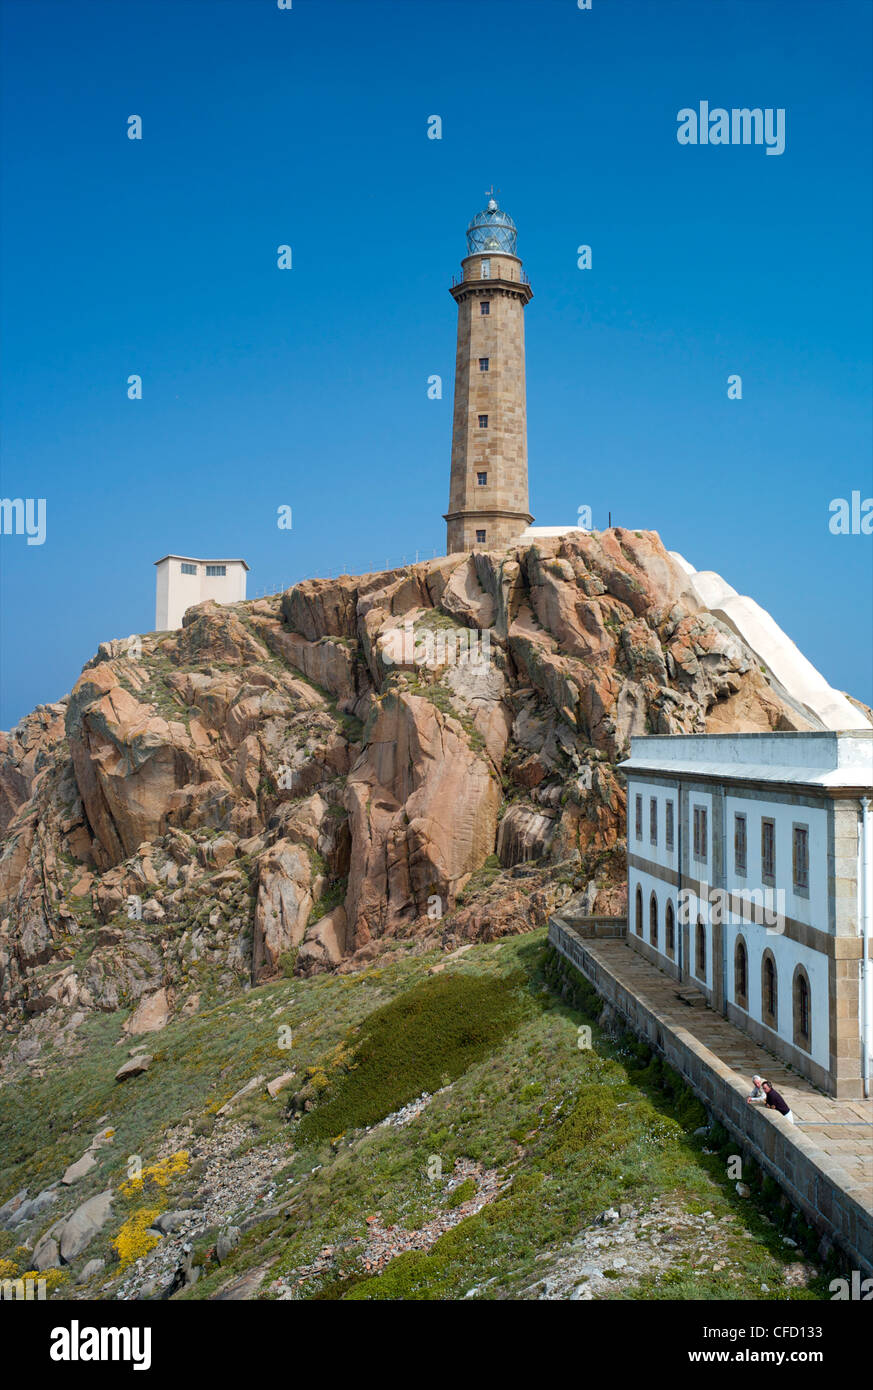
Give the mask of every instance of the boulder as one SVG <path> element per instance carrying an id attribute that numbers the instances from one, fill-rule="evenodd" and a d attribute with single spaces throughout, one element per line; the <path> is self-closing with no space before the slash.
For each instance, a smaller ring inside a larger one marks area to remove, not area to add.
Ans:
<path id="1" fill-rule="evenodd" d="M 271 1098 L 275 1098 L 278 1094 L 290 1084 L 296 1074 L 294 1071 L 288 1071 L 281 1074 L 267 1083 L 266 1089 Z"/>
<path id="2" fill-rule="evenodd" d="M 36 1243 L 30 1261 L 35 1269 L 41 1272 L 50 1269 L 60 1267 L 60 1257 L 58 1241 L 54 1236 L 46 1234 Z"/>
<path id="3" fill-rule="evenodd" d="M 161 1213 L 152 1223 L 152 1227 L 162 1235 L 172 1234 L 198 1215 L 194 1209 L 180 1209 Z"/>
<path id="4" fill-rule="evenodd" d="M 103 867 L 109 867 L 134 854 L 143 842 L 157 839 L 166 829 L 171 793 L 195 779 L 199 758 L 184 724 L 162 719 L 138 701 L 120 682 L 114 664 L 108 661 L 86 671 L 74 687 L 66 715 L 66 729 L 78 788 L 90 823 L 102 849 Z"/>
<path id="5" fill-rule="evenodd" d="M 170 1016 L 170 1004 L 167 989 L 163 987 L 153 994 L 143 997 L 126 1023 L 125 1028 L 129 1035 L 140 1035 L 161 1030 L 166 1026 Z"/>
<path id="6" fill-rule="evenodd" d="M 226 1114 L 243 1098 L 259 1088 L 265 1082 L 265 1078 L 262 1074 L 251 1079 L 242 1087 L 226 1102 L 216 1112 L 218 1116 L 222 1116 Z"/>
<path id="7" fill-rule="evenodd" d="M 24 1187 L 17 1192 L 4 1203 L 0 1208 L 0 1226 L 6 1226 L 10 1217 L 14 1215 L 27 1199 L 28 1188 Z"/>
<path id="8" fill-rule="evenodd" d="M 307 850 L 287 840 L 281 840 L 263 854 L 258 862 L 258 893 L 255 907 L 252 970 L 252 981 L 256 984 L 279 973 L 281 956 L 301 943 L 313 904 L 311 864 Z"/>
<path id="9" fill-rule="evenodd" d="M 33 1198 L 23 1202 L 7 1220 L 5 1224 L 11 1230 L 18 1226 L 23 1225 L 39 1215 L 58 1200 L 58 1192 L 52 1189 L 46 1189 Z"/>
<path id="10" fill-rule="evenodd" d="M 60 1233 L 59 1247 L 61 1261 L 66 1264 L 72 1263 L 102 1229 L 110 1217 L 114 1195 L 111 1189 L 94 1196 L 78 1207 L 64 1223 Z"/>
<path id="11" fill-rule="evenodd" d="M 124 1081 L 147 1071 L 153 1059 L 151 1055 L 145 1054 L 139 1054 L 131 1058 L 120 1067 L 115 1075 L 115 1081 Z"/>
<path id="12" fill-rule="evenodd" d="M 216 1257 L 220 1265 L 224 1263 L 230 1253 L 239 1243 L 241 1236 L 240 1228 L 236 1226 L 230 1226 L 221 1232 L 216 1243 Z"/>
<path id="13" fill-rule="evenodd" d="M 75 1162 L 67 1167 L 60 1181 L 65 1185 L 72 1185 L 86 1175 L 97 1164 L 93 1152 L 89 1149 Z"/>
<path id="14" fill-rule="evenodd" d="M 307 928 L 305 940 L 300 949 L 297 960 L 297 973 L 306 973 L 317 968 L 327 969 L 338 964 L 346 953 L 347 933 L 347 915 L 345 909 L 341 904 L 333 909 Z"/>
<path id="15" fill-rule="evenodd" d="M 506 867 L 545 856 L 556 827 L 555 815 L 548 815 L 520 803 L 514 803 L 506 811 L 500 823 L 497 840 L 497 851 L 501 864 Z"/>
<path id="16" fill-rule="evenodd" d="M 473 750 L 460 723 L 420 696 L 389 691 L 376 704 L 365 732 L 365 750 L 347 780 L 346 801 L 351 826 L 352 848 L 346 902 L 350 951 L 426 916 L 433 899 L 440 898 L 442 911 L 450 910 L 471 873 L 481 865 L 494 848 L 501 791 L 490 763 Z"/>

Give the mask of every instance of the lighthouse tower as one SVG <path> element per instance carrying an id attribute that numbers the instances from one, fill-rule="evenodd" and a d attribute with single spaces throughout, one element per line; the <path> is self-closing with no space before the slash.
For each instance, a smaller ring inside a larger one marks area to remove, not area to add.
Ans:
<path id="1" fill-rule="evenodd" d="M 449 509 L 447 513 L 447 553 L 506 548 L 532 521 L 528 500 L 524 338 L 524 308 L 533 295 L 516 252 L 517 232 L 512 218 L 500 209 L 493 196 L 467 228 L 467 255 L 462 262 L 462 277 L 449 290 L 459 306 Z"/>

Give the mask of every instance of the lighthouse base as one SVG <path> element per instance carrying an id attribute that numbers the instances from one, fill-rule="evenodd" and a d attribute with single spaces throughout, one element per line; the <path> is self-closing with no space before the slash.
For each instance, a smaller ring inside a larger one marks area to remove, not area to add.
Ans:
<path id="1" fill-rule="evenodd" d="M 447 554 L 477 550 L 496 550 L 505 549 L 518 540 L 525 529 L 534 520 L 530 514 L 500 511 L 478 511 L 474 512 L 458 512 L 446 514 L 447 530 Z"/>

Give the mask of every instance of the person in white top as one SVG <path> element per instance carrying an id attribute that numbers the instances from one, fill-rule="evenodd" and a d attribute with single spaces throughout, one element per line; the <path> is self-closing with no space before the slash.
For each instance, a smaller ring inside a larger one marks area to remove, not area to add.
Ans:
<path id="1" fill-rule="evenodd" d="M 774 1109 L 784 1117 L 787 1122 L 793 1125 L 795 1122 L 792 1110 L 782 1095 L 776 1091 L 768 1080 L 762 1079 L 761 1084 L 764 1102 L 768 1109 Z M 752 1096 L 747 1098 L 748 1103 L 754 1103 Z"/>

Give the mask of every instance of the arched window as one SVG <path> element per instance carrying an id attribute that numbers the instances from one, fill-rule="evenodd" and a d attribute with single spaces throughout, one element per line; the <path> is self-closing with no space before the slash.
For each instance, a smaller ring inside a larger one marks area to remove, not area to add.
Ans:
<path id="1" fill-rule="evenodd" d="M 811 997 L 809 979 L 803 966 L 799 965 L 795 969 L 793 981 L 793 1029 L 795 1045 L 806 1051 L 810 1051 L 811 1041 Z"/>
<path id="2" fill-rule="evenodd" d="M 775 1030 L 778 1026 L 778 982 L 776 966 L 772 953 L 766 949 L 762 959 L 762 973 L 761 977 L 762 999 L 762 1020 L 770 1027 Z"/>
<path id="3" fill-rule="evenodd" d="M 673 904 L 671 899 L 668 899 L 666 907 L 665 917 L 666 945 L 667 952 L 672 958 L 675 954 L 675 921 Z"/>
<path id="4" fill-rule="evenodd" d="M 649 927 L 650 925 L 650 941 L 653 947 L 657 947 L 658 943 L 658 908 L 657 897 L 653 891 L 650 898 Z"/>
<path id="5" fill-rule="evenodd" d="M 734 1000 L 742 1009 L 748 1010 L 748 958 L 746 946 L 743 938 L 739 936 L 736 941 L 734 956 Z"/>
<path id="6" fill-rule="evenodd" d="M 699 918 L 697 923 L 696 932 L 696 972 L 699 978 L 704 981 L 706 980 L 706 934 L 704 925 L 702 919 Z"/>
<path id="7" fill-rule="evenodd" d="M 642 891 L 639 883 L 636 888 L 635 911 L 635 930 L 637 935 L 643 936 L 643 904 Z"/>

